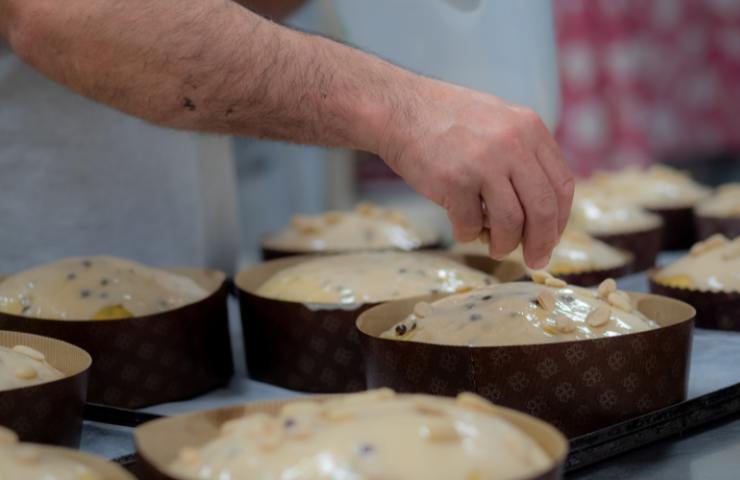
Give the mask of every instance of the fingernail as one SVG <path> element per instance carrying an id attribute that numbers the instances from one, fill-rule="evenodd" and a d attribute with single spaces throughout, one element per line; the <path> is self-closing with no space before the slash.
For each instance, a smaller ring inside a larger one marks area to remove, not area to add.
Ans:
<path id="1" fill-rule="evenodd" d="M 531 264 L 530 267 L 536 269 L 542 269 L 546 267 L 549 264 L 550 260 L 550 255 L 545 255 L 547 256 L 542 257 Z"/>

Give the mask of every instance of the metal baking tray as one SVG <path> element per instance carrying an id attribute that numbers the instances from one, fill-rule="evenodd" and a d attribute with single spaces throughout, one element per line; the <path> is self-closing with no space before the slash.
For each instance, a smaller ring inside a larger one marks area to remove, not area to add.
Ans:
<path id="1" fill-rule="evenodd" d="M 609 459 L 626 452 L 672 437 L 684 434 L 700 427 L 713 428 L 740 415 L 740 382 L 725 388 L 685 401 L 573 439 L 570 445 L 570 451 L 566 464 L 566 473 Z M 135 427 L 150 420 L 160 418 L 161 415 L 95 405 L 88 405 L 85 411 L 85 420 L 131 427 Z M 117 457 L 114 461 L 131 470 L 136 468 L 136 454 Z"/>

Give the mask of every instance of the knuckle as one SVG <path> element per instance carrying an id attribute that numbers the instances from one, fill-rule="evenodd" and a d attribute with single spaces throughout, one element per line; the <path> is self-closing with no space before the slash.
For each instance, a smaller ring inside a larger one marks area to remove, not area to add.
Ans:
<path id="1" fill-rule="evenodd" d="M 574 195 L 575 187 L 575 179 L 569 172 L 556 186 L 559 192 L 563 197 L 570 198 Z"/>
<path id="2" fill-rule="evenodd" d="M 443 180 L 453 191 L 457 191 L 467 189 L 470 185 L 471 175 L 469 175 L 466 168 L 459 162 L 454 162 L 444 169 L 442 174 Z"/>
<path id="3" fill-rule="evenodd" d="M 495 218 L 496 226 L 507 232 L 512 232 L 520 230 L 524 222 L 524 215 L 521 208 L 512 206 L 508 208 L 499 209 Z"/>
<path id="4" fill-rule="evenodd" d="M 541 188 L 534 194 L 533 213 L 537 218 L 539 222 L 546 222 L 549 217 L 553 217 L 557 211 L 557 200 L 553 191 L 549 188 Z"/>

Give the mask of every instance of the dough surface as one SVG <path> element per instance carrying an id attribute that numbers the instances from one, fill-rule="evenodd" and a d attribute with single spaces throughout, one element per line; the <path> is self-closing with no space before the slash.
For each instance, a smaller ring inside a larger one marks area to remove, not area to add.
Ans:
<path id="1" fill-rule="evenodd" d="M 486 287 L 467 293 L 448 296 L 431 304 L 423 303 L 416 305 L 413 314 L 381 334 L 381 338 L 447 345 L 470 346 L 495 346 L 537 344 L 608 337 L 658 328 L 656 324 L 634 309 L 625 293 L 600 286 L 601 297 L 597 292 L 583 288 L 566 285 L 560 288 L 529 282 L 512 282 Z M 601 284 L 607 286 L 614 282 L 610 279 Z M 548 278 L 548 282 L 563 282 Z"/>
<path id="2" fill-rule="evenodd" d="M 58 370 L 49 364 L 42 353 L 23 345 L 19 345 L 12 348 L 9 348 L 0 346 L 0 391 L 24 387 L 48 382 L 59 379 L 64 377 L 63 373 Z"/>
<path id="3" fill-rule="evenodd" d="M 629 233 L 654 229 L 662 225 L 662 221 L 659 216 L 648 212 L 638 206 L 620 204 L 619 200 L 611 199 L 597 189 L 579 184 L 576 188 L 570 219 L 569 226 L 585 231 L 591 234 L 614 234 Z"/>
<path id="4" fill-rule="evenodd" d="M 654 277 L 656 281 L 665 285 L 680 288 L 716 291 L 729 291 L 740 292 L 740 236 L 731 241 L 722 235 L 717 234 L 693 246 L 689 254 L 660 270 Z"/>
<path id="5" fill-rule="evenodd" d="M 205 298 L 209 293 L 188 277 L 145 266 L 128 260 L 107 256 L 91 256 L 66 258 L 12 275 L 0 283 L 0 311 L 12 314 L 47 319 L 70 320 L 104 320 L 146 315 L 170 310 Z"/>
<path id="6" fill-rule="evenodd" d="M 559 243 L 555 247 L 552 253 L 551 260 L 544 269 L 555 275 L 616 268 L 627 264 L 628 256 L 619 250 L 580 231 L 569 229 L 563 233 Z M 488 245 L 476 241 L 464 244 L 459 244 L 453 247 L 453 251 L 483 255 L 488 255 Z M 519 246 L 508 256 L 510 260 L 516 261 L 524 265 L 524 260 L 521 246 Z"/>
<path id="7" fill-rule="evenodd" d="M 325 251 L 336 252 L 385 249 L 411 250 L 434 241 L 433 235 L 412 228 L 405 217 L 398 212 L 369 204 L 361 204 L 352 212 L 328 212 L 319 216 L 294 216 L 290 227 L 265 239 L 263 243 L 266 247 L 283 250 L 304 251 Z"/>
<path id="8" fill-rule="evenodd" d="M 740 217 L 740 183 L 730 183 L 720 187 L 713 196 L 705 200 L 698 205 L 696 210 L 699 215 L 714 217 Z"/>
<path id="9" fill-rule="evenodd" d="M 77 461 L 59 454 L 55 454 L 47 450 L 39 448 L 33 445 L 20 443 L 21 444 L 0 445 L 0 479 L 25 480 L 105 480 L 87 466 Z"/>
<path id="10" fill-rule="evenodd" d="M 261 296 L 287 301 L 338 304 L 353 304 L 370 303 L 433 293 L 454 292 L 478 287 L 496 282 L 494 278 L 450 259 L 430 254 L 403 252 L 375 252 L 325 256 L 305 261 L 280 271 L 267 280 L 255 293 Z"/>
<path id="11" fill-rule="evenodd" d="M 710 195 L 709 189 L 693 181 L 687 173 L 662 165 L 654 165 L 648 168 L 628 167 L 616 172 L 597 172 L 591 179 L 580 182 L 593 189 L 599 191 L 620 205 L 631 205 L 654 209 L 689 207 Z"/>
<path id="12" fill-rule="evenodd" d="M 321 404 L 307 400 L 287 404 L 277 416 L 255 414 L 227 422 L 222 427 L 220 436 L 198 449 L 185 448 L 171 467 L 172 472 L 188 479 L 264 480 L 271 479 L 312 480 L 359 480 L 382 479 L 411 480 L 496 480 L 524 478 L 545 471 L 553 462 L 537 443 L 516 427 L 496 414 L 496 407 L 473 394 L 461 394 L 456 400 L 424 395 L 397 395 L 386 389 L 344 396 Z"/>

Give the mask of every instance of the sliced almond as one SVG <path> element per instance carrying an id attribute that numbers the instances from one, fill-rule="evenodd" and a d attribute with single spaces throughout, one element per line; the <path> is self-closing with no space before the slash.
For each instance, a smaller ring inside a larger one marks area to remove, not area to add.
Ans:
<path id="1" fill-rule="evenodd" d="M 356 206 L 355 211 L 359 214 L 365 216 L 369 216 L 373 214 L 378 209 L 374 204 L 367 202 L 361 202 Z"/>
<path id="2" fill-rule="evenodd" d="M 404 215 L 397 211 L 389 210 L 385 216 L 390 222 L 394 223 L 403 227 L 408 227 L 408 220 Z"/>
<path id="3" fill-rule="evenodd" d="M 544 270 L 534 270 L 529 273 L 532 281 L 538 284 L 545 284 L 546 280 L 552 278 L 552 275 L 548 272 Z"/>
<path id="4" fill-rule="evenodd" d="M 468 392 L 462 392 L 456 398 L 456 404 L 464 408 L 490 414 L 496 414 L 497 412 L 496 406 L 484 398 L 476 394 Z"/>
<path id="5" fill-rule="evenodd" d="M 613 306 L 622 310 L 628 312 L 632 311 L 632 305 L 630 299 L 626 293 L 620 291 L 616 291 L 609 294 L 607 298 L 609 303 Z"/>
<path id="6" fill-rule="evenodd" d="M 12 350 L 18 353 L 22 354 L 31 358 L 38 361 L 45 361 L 45 355 L 37 350 L 27 346 L 23 345 L 17 345 L 12 348 Z"/>
<path id="7" fill-rule="evenodd" d="M 413 400 L 415 409 L 420 413 L 424 415 L 439 416 L 444 416 L 446 413 L 442 405 L 437 401 L 422 396 Z"/>
<path id="8" fill-rule="evenodd" d="M 543 289 L 539 293 L 537 297 L 537 301 L 542 308 L 547 311 L 552 311 L 555 307 L 556 302 L 553 294 L 548 290 Z"/>
<path id="9" fill-rule="evenodd" d="M 342 221 L 345 215 L 341 212 L 331 211 L 323 215 L 324 222 L 329 225 L 334 225 Z"/>
<path id="10" fill-rule="evenodd" d="M 545 281 L 545 285 L 548 286 L 556 288 L 563 288 L 567 286 L 567 283 L 561 279 L 556 278 L 552 277 L 553 278 L 546 278 Z"/>
<path id="11" fill-rule="evenodd" d="M 417 303 L 414 307 L 413 312 L 417 317 L 422 318 L 429 316 L 432 312 L 433 308 L 429 303 L 421 301 Z"/>
<path id="12" fill-rule="evenodd" d="M 297 215 L 292 218 L 291 223 L 293 227 L 301 233 L 306 234 L 313 234 L 317 233 L 321 230 L 321 226 L 319 222 L 315 219 L 303 216 Z"/>
<path id="13" fill-rule="evenodd" d="M 430 420 L 420 427 L 419 434 L 424 439 L 433 442 L 450 442 L 459 440 L 460 437 L 452 421 L 445 419 Z"/>
<path id="14" fill-rule="evenodd" d="M 575 322 L 567 315 L 560 314 L 555 316 L 554 321 L 555 319 L 555 325 L 558 332 L 563 333 L 572 333 L 576 328 Z"/>
<path id="15" fill-rule="evenodd" d="M 617 285 L 614 279 L 610 278 L 606 278 L 608 279 L 603 280 L 598 287 L 597 292 L 598 297 L 606 299 L 610 293 L 617 291 Z"/>
<path id="16" fill-rule="evenodd" d="M 29 365 L 24 365 L 17 368 L 14 372 L 15 377 L 21 380 L 30 380 L 35 378 L 38 376 L 38 372 L 34 368 Z"/>
<path id="17" fill-rule="evenodd" d="M 611 314 L 611 309 L 607 306 L 602 304 L 595 309 L 591 311 L 587 317 L 586 322 L 589 325 L 593 327 L 600 327 L 607 324 L 609 322 Z"/>
<path id="18" fill-rule="evenodd" d="M 692 256 L 698 256 L 702 255 L 707 252 L 724 245 L 729 241 L 724 235 L 720 234 L 714 234 L 705 240 L 701 242 L 694 244 L 690 250 L 689 254 Z"/>

